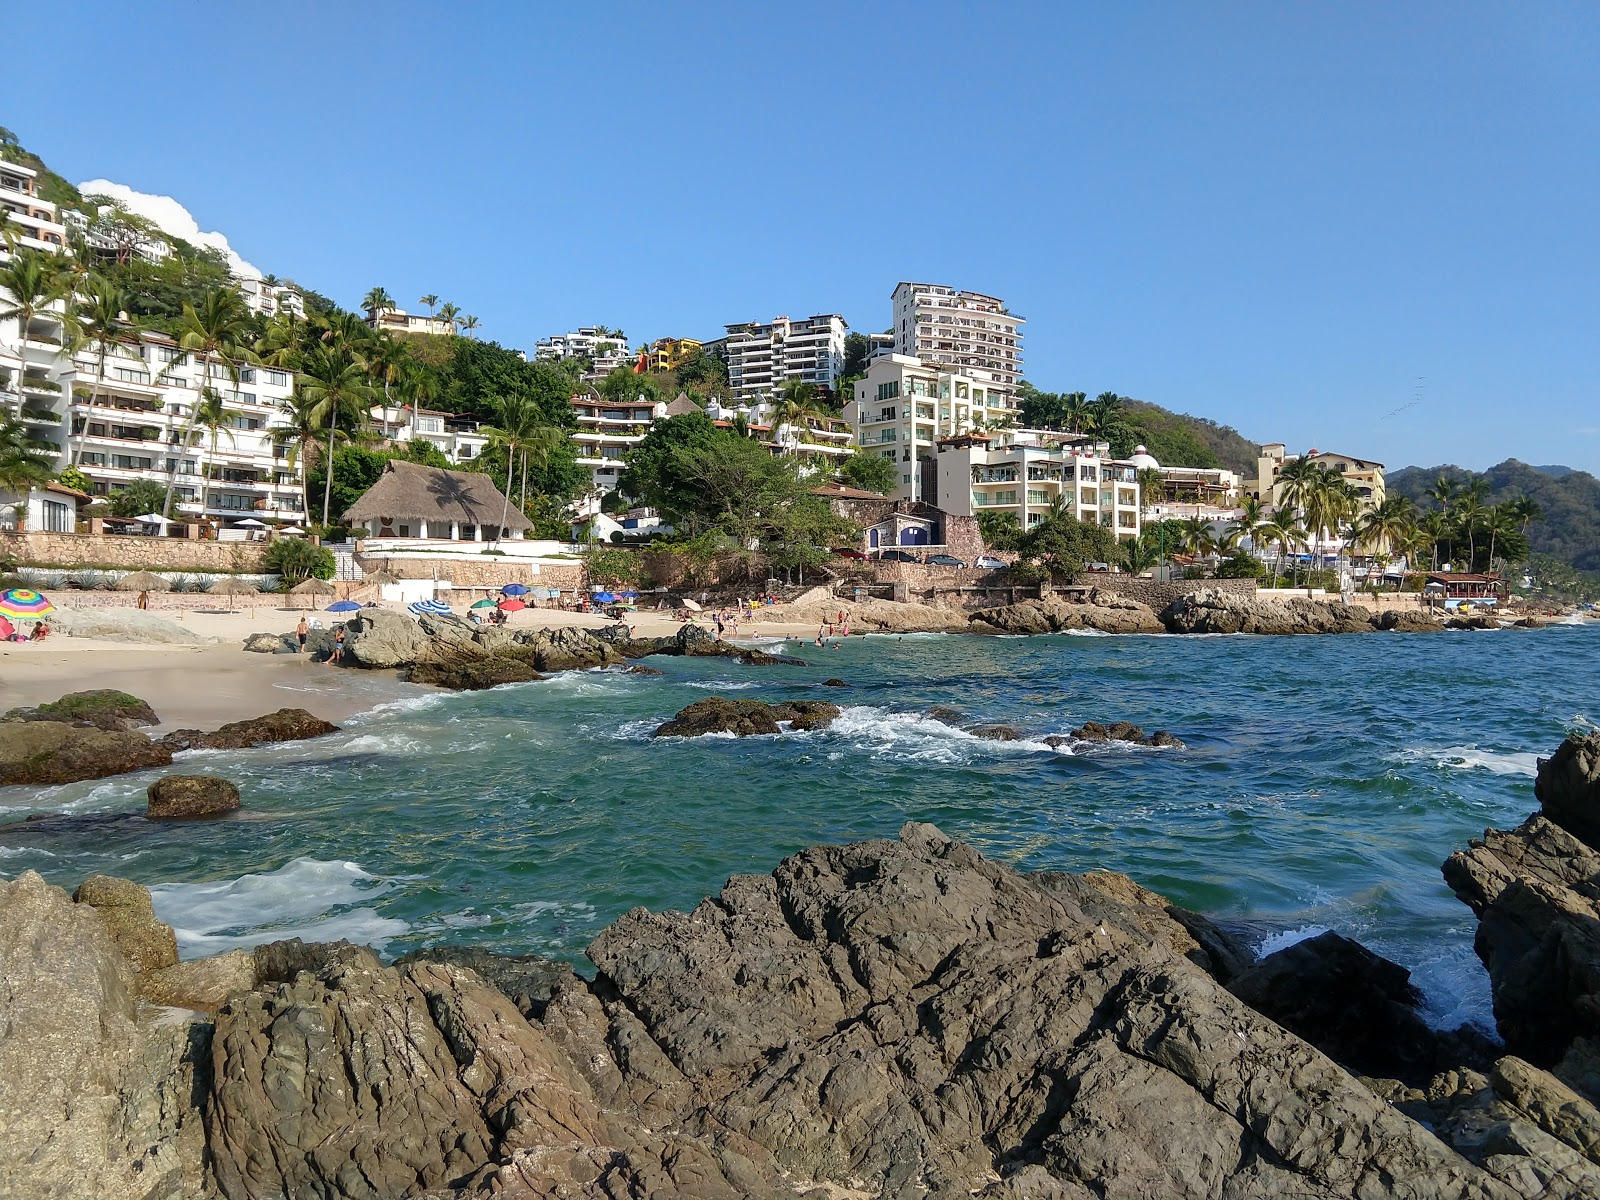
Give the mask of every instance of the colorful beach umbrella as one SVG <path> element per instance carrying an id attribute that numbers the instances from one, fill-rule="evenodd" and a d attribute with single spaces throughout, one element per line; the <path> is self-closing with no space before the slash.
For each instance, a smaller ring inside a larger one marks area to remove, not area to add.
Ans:
<path id="1" fill-rule="evenodd" d="M 523 601 L 514 598 L 501 601 L 499 605 L 500 609 L 505 612 L 512 612 L 521 610 L 527 607 Z"/>
<path id="2" fill-rule="evenodd" d="M 615 595 L 609 592 L 597 592 L 592 596 L 593 601 L 600 604 L 608 604 L 615 603 L 617 599 Z"/>
<path id="3" fill-rule="evenodd" d="M 519 596 L 527 594 L 530 589 L 528 586 L 520 583 L 511 583 L 503 586 L 500 590 L 503 594 L 510 596 Z"/>
<path id="4" fill-rule="evenodd" d="M 347 612 L 359 610 L 362 606 L 358 603 L 351 600 L 340 600 L 327 607 L 325 611 L 334 613 Z"/>
<path id="5" fill-rule="evenodd" d="M 22 588 L 13 588 L 0 593 L 0 615 L 15 619 L 36 619 L 55 611 L 55 606 L 43 595 L 30 589 Z"/>
<path id="6" fill-rule="evenodd" d="M 475 602 L 469 607 L 474 610 L 487 609 L 496 607 L 495 601 L 486 598 Z"/>

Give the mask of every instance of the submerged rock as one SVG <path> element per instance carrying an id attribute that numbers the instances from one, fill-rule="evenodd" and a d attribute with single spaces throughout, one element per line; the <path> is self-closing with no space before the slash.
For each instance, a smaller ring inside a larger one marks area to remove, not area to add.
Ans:
<path id="1" fill-rule="evenodd" d="M 1187 747 L 1182 741 L 1167 731 L 1160 730 L 1147 734 L 1138 726 L 1124 720 L 1108 724 L 1089 722 L 1065 735 L 1051 735 L 1043 740 L 1054 747 L 1069 746 L 1075 742 L 1090 743 L 1122 742 L 1155 747 L 1182 749 Z"/>
<path id="2" fill-rule="evenodd" d="M 775 704 L 752 700 L 711 697 L 688 706 L 657 728 L 653 737 L 691 737 L 714 733 L 731 733 L 739 737 L 779 733 L 781 729 L 780 722 L 788 722 L 793 730 L 808 730 L 825 728 L 842 713 L 838 706 L 822 701 L 791 701 Z"/>
<path id="3" fill-rule="evenodd" d="M 211 732 L 189 729 L 178 730 L 161 739 L 160 744 L 172 752 L 197 749 L 234 750 L 281 742 L 309 739 L 340 731 L 338 727 L 300 708 L 285 708 L 258 718 L 228 723 Z"/>
<path id="4" fill-rule="evenodd" d="M 625 669 L 624 673 L 634 675 L 657 676 L 661 676 L 666 673 L 660 669 L 640 664 L 635 664 Z"/>
<path id="5" fill-rule="evenodd" d="M 91 727 L 112 732 L 126 732 L 159 723 L 159 718 L 147 702 L 122 691 L 110 689 L 97 689 L 66 694 L 55 701 L 28 708 L 16 708 L 7 713 L 0 720 L 51 721 Z"/>
<path id="6" fill-rule="evenodd" d="M 844 680 L 837 678 L 831 678 L 822 682 L 819 686 L 828 687 L 847 687 L 851 686 Z"/>
<path id="7" fill-rule="evenodd" d="M 172 751 L 166 743 L 155 743 L 138 732 L 116 732 L 54 720 L 0 720 L 0 785 L 39 785 L 60 784 L 105 777 L 172 763 Z"/>
<path id="8" fill-rule="evenodd" d="M 152 782 L 147 789 L 147 818 L 151 820 L 173 820 L 212 817 L 240 808 L 240 794 L 237 786 L 225 778 L 211 775 L 169 775 Z"/>
<path id="9" fill-rule="evenodd" d="M 1021 736 L 1020 732 L 1013 726 L 1002 724 L 984 724 L 970 727 L 967 731 L 975 737 L 985 740 L 1006 741 L 1017 741 Z"/>

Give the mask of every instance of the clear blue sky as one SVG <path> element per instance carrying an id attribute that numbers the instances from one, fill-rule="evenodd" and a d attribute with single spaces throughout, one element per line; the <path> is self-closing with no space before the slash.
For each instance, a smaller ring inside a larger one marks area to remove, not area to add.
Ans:
<path id="1" fill-rule="evenodd" d="M 433 291 L 481 318 L 485 335 L 515 348 L 583 323 L 622 326 L 633 339 L 718 335 L 724 322 L 838 311 L 858 330 L 886 328 L 895 281 L 924 279 L 999 295 L 1026 318 L 1026 375 L 1045 390 L 1113 390 L 1233 424 L 1249 437 L 1373 456 L 1389 463 L 1488 465 L 1510 456 L 1600 471 L 1600 17 L 1593 5 L 1188 4 L 831 4 L 803 5 L 284 3 L 260 5 L 66 3 L 49 15 L 77 67 L 56 69 L 35 56 L 27 88 L 10 88 L 0 121 L 73 182 L 99 176 L 175 197 L 261 269 L 293 277 L 351 307 L 376 283 L 408 307 Z"/>

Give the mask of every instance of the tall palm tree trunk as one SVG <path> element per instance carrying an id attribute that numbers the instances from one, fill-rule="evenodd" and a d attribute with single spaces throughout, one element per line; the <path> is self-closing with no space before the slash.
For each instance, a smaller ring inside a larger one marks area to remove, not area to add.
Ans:
<path id="1" fill-rule="evenodd" d="M 506 488 L 504 499 L 501 523 L 497 531 L 496 541 L 503 540 L 505 529 L 505 522 L 509 509 L 509 494 L 512 489 L 515 467 L 516 446 L 514 441 L 507 443 L 508 459 L 508 471 Z"/>
<path id="2" fill-rule="evenodd" d="M 325 466 L 325 490 L 322 525 L 325 534 L 328 526 L 331 503 L 331 485 L 334 466 L 333 449 L 337 423 L 337 413 L 330 415 L 328 448 Z"/>
<path id="3" fill-rule="evenodd" d="M 526 505 L 528 457 L 525 450 L 521 455 L 521 474 L 519 508 L 525 513 Z"/>

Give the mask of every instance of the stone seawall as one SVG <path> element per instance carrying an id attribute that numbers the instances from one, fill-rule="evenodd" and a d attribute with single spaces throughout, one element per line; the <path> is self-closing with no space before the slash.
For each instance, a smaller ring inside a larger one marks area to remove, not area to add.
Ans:
<path id="1" fill-rule="evenodd" d="M 196 541 L 183 539 L 29 531 L 0 533 L 0 556 L 14 556 L 21 565 L 99 569 L 247 573 L 262 572 L 265 543 Z"/>

